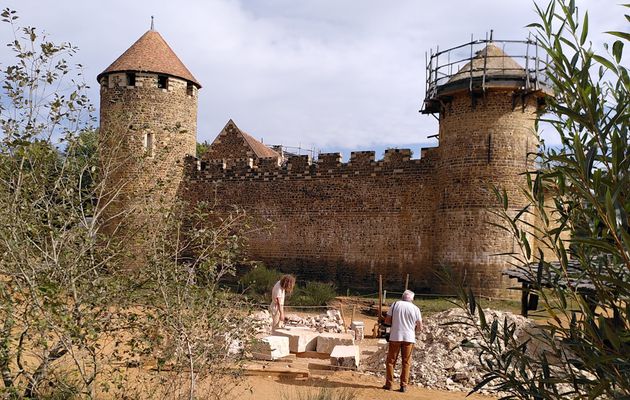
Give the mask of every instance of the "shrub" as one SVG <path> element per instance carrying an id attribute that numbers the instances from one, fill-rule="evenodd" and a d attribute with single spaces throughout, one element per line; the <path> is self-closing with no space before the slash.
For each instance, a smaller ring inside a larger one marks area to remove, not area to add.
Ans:
<path id="1" fill-rule="evenodd" d="M 328 302 L 336 297 L 336 289 L 334 284 L 315 281 L 308 281 L 304 288 L 299 288 L 291 299 L 289 303 L 294 305 L 325 306 Z"/>
<path id="2" fill-rule="evenodd" d="M 244 292 L 259 300 L 267 299 L 270 295 L 272 289 L 274 285 L 281 277 L 281 273 L 274 269 L 269 269 L 263 265 L 258 265 L 242 276 L 239 282 L 244 289 Z"/>

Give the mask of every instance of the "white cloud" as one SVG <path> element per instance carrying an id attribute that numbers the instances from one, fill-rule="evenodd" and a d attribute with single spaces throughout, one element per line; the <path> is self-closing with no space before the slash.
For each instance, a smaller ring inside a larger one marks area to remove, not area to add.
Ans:
<path id="1" fill-rule="evenodd" d="M 8 6 L 19 11 L 22 23 L 44 28 L 54 34 L 53 39 L 70 41 L 81 47 L 80 60 L 93 87 L 92 96 L 97 103 L 98 92 L 95 77 L 149 28 L 150 16 L 156 15 L 156 27 L 202 84 L 199 106 L 199 140 L 212 140 L 229 118 L 256 137 L 264 137 L 266 143 L 300 144 L 328 149 L 395 145 L 402 143 L 433 143 L 425 137 L 437 131 L 434 118 L 417 113 L 423 99 L 425 51 L 438 45 L 443 48 L 468 41 L 472 32 L 478 38 L 493 28 L 496 38 L 522 39 L 527 36 L 525 25 L 536 19 L 531 1 L 480 0 L 467 2 L 446 0 L 437 3 L 412 0 L 389 2 L 373 0 L 340 0 L 299 1 L 291 0 L 133 1 L 111 0 L 107 2 L 28 0 L 8 0 Z M 625 22 L 615 1 L 587 2 L 578 2 L 582 7 L 591 6 L 591 32 L 619 29 Z M 3 29 L 0 38 L 6 39 L 8 30 Z"/>

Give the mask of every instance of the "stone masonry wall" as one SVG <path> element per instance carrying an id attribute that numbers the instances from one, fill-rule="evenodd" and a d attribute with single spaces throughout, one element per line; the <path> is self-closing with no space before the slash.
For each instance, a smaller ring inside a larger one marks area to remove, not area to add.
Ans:
<path id="1" fill-rule="evenodd" d="M 169 207 L 173 202 L 183 175 L 183 161 L 186 155 L 195 155 L 196 144 L 197 88 L 180 79 L 169 77 L 167 88 L 158 88 L 158 75 L 149 73 L 135 73 L 135 86 L 129 86 L 126 73 L 111 73 L 101 78 L 101 98 L 99 139 L 101 143 L 103 165 L 102 170 L 106 180 L 108 191 L 100 203 L 108 205 L 103 211 L 103 220 L 106 232 L 118 229 L 117 238 L 137 239 L 146 223 L 156 224 L 160 221 L 150 219 L 152 214 L 161 207 Z M 135 252 L 143 251 L 140 246 Z"/>
<path id="2" fill-rule="evenodd" d="M 537 106 L 537 99 L 533 96 L 522 99 L 511 90 L 490 92 L 473 103 L 467 92 L 455 96 L 440 117 L 440 137 L 438 179 L 438 203 L 436 209 L 436 220 L 440 222 L 440 228 L 436 231 L 435 248 L 436 268 L 446 267 L 451 269 L 457 279 L 462 279 L 478 293 L 489 295 L 506 295 L 506 291 L 501 289 L 515 285 L 502 276 L 500 272 L 509 266 L 509 257 L 500 254 L 515 251 L 515 242 L 510 234 L 490 224 L 500 222 L 488 209 L 499 205 L 492 189 L 496 187 L 507 192 L 513 213 L 525 204 L 521 188 L 526 187 L 523 172 L 534 167 L 534 157 L 530 154 L 536 151 L 538 143 L 534 130 Z"/>
<path id="3" fill-rule="evenodd" d="M 410 150 L 388 150 L 383 160 L 376 162 L 374 152 L 353 152 L 349 164 L 341 163 L 339 153 L 322 154 L 316 164 L 310 164 L 307 156 L 292 157 L 284 167 L 279 167 L 276 161 L 261 159 L 258 167 L 244 160 L 231 167 L 189 159 L 189 168 L 182 196 L 193 203 L 204 200 L 217 203 L 218 209 L 228 212 L 233 204 L 243 208 L 252 216 L 272 221 L 272 228 L 249 236 L 249 258 L 263 261 L 269 266 L 297 273 L 301 279 L 317 279 L 336 282 L 340 287 L 374 288 L 378 274 L 383 274 L 388 283 L 402 285 L 406 274 L 410 274 L 411 285 L 417 289 L 432 287 L 434 279 L 431 273 L 432 257 L 433 219 L 436 191 L 434 151 L 425 151 L 423 160 L 410 159 Z"/>

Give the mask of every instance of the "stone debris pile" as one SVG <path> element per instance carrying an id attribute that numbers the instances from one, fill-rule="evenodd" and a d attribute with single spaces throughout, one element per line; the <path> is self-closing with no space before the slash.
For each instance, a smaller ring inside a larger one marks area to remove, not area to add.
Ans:
<path id="1" fill-rule="evenodd" d="M 256 334 L 256 336 L 261 336 L 268 335 L 271 331 L 271 327 L 272 321 L 271 316 L 268 310 L 262 310 L 249 315 L 252 327 Z"/>
<path id="2" fill-rule="evenodd" d="M 325 332 L 332 333 L 342 333 L 344 330 L 343 322 L 340 311 L 332 309 L 325 312 L 327 313 L 314 316 L 301 317 L 294 314 L 288 314 L 286 317 L 285 326 L 294 327 L 304 327 L 313 329 L 321 333 Z"/>
<path id="3" fill-rule="evenodd" d="M 482 378 L 484 373 L 481 368 L 476 349 L 460 347 L 462 341 L 478 336 L 475 327 L 461 324 L 451 325 L 446 324 L 465 320 L 465 311 L 455 308 L 431 316 L 424 319 L 424 329 L 417 337 L 417 342 L 414 348 L 413 361 L 411 372 L 411 381 L 420 386 L 438 389 L 466 391 L 473 388 Z M 524 317 L 507 312 L 485 309 L 486 318 L 489 324 L 496 318 L 502 326 L 505 317 L 509 323 L 515 323 L 517 327 L 516 336 L 521 336 L 525 329 L 533 327 L 533 322 Z M 386 346 L 362 361 L 365 370 L 380 375 L 384 374 L 387 351 Z M 400 372 L 400 357 L 396 371 Z"/>
<path id="4" fill-rule="evenodd" d="M 344 332 L 343 320 L 339 310 L 332 309 L 325 312 L 327 313 L 311 316 L 301 317 L 295 314 L 287 314 L 284 323 L 284 327 L 291 328 L 300 328 L 311 329 L 321 333 L 340 333 Z M 268 310 L 262 310 L 250 315 L 254 328 L 258 334 L 267 334 L 271 333 L 271 316 Z"/>

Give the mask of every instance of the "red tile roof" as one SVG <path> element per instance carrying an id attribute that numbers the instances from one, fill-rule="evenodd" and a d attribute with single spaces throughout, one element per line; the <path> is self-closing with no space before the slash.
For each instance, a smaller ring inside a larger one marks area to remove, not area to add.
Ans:
<path id="1" fill-rule="evenodd" d="M 247 133 L 237 128 L 244 138 L 250 147 L 257 157 L 261 158 L 266 157 L 273 157 L 278 158 L 281 156 L 277 152 L 268 147 Z"/>
<path id="2" fill-rule="evenodd" d="M 184 79 L 191 82 L 201 88 L 200 84 L 177 56 L 159 33 L 153 30 L 149 30 L 143 35 L 127 50 L 97 77 L 97 81 L 105 74 L 113 72 L 135 71 L 140 72 L 151 72 L 165 74 Z"/>

